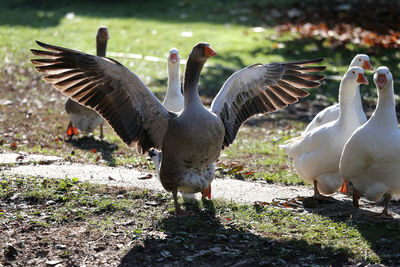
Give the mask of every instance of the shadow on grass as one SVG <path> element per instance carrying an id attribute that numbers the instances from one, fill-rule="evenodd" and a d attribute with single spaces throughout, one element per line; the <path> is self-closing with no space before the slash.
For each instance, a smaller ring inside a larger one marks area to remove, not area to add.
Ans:
<path id="1" fill-rule="evenodd" d="M 206 200 L 202 210 L 197 202 L 186 203 L 197 215 L 177 218 L 173 217 L 163 219 L 157 227 L 167 235 L 163 239 L 148 238 L 128 251 L 121 260 L 119 266 L 135 266 L 140 265 L 163 266 L 169 264 L 180 266 L 202 265 L 207 266 L 231 266 L 235 264 L 239 266 L 262 265 L 268 266 L 272 264 L 280 266 L 298 264 L 318 264 L 323 265 L 328 262 L 333 266 L 340 266 L 344 264 L 348 264 L 351 257 L 345 250 L 327 247 L 323 248 L 317 244 L 310 244 L 304 240 L 290 239 L 283 241 L 274 240 L 274 233 L 269 237 L 264 237 L 252 233 L 236 224 L 233 218 L 231 223 L 225 224 L 220 220 L 231 220 L 230 218 L 224 218 L 216 213 L 211 201 Z"/>
<path id="2" fill-rule="evenodd" d="M 112 165 L 115 161 L 115 160 L 112 155 L 115 150 L 118 150 L 118 146 L 116 144 L 107 142 L 103 140 L 103 141 L 95 139 L 93 136 L 87 137 L 89 136 L 85 136 L 77 139 L 74 138 L 69 140 L 65 140 L 65 142 L 70 144 L 78 149 L 90 151 L 94 149 L 102 154 L 101 155 L 101 156 L 107 163 Z"/>
<path id="3" fill-rule="evenodd" d="M 382 260 L 385 264 L 392 264 L 398 262 L 400 258 L 400 236 L 393 233 L 400 230 L 400 218 L 386 219 L 378 219 L 375 217 L 384 207 L 384 200 L 377 203 L 367 201 L 363 198 L 359 209 L 354 207 L 351 198 L 338 200 L 333 198 L 332 200 L 321 203 L 315 208 L 305 208 L 308 212 L 327 217 L 336 222 L 343 222 L 356 228 L 363 238 L 369 242 L 371 248 Z M 389 205 L 389 213 L 400 215 L 400 201 L 392 201 Z M 373 211 L 366 209 L 366 205 L 375 208 L 379 207 L 380 208 Z"/>

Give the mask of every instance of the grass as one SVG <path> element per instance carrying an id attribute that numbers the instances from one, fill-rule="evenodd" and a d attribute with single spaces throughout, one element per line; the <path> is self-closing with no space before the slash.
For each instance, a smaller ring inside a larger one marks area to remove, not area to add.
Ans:
<path id="1" fill-rule="evenodd" d="M 194 217 L 174 218 L 172 200 L 170 194 L 131 189 L 99 186 L 68 179 L 57 180 L 26 176 L 5 176 L 0 174 L 0 228 L 6 244 L 14 243 L 8 227 L 18 230 L 13 235 L 19 241 L 15 247 L 1 246 L 2 260 L 12 258 L 14 248 L 26 264 L 46 265 L 42 259 L 62 258 L 72 265 L 84 265 L 87 255 L 88 265 L 107 265 L 131 262 L 148 265 L 208 263 L 218 265 L 232 265 L 241 261 L 245 264 L 286 265 L 343 265 L 364 262 L 395 265 L 400 257 L 399 237 L 393 234 L 400 226 L 398 220 L 380 222 L 349 217 L 324 215 L 300 208 L 283 208 L 275 203 L 263 205 L 241 205 L 217 200 L 185 203 L 186 208 L 196 213 Z M 124 58 L 115 58 L 139 76 L 161 100 L 167 87 L 165 58 L 170 47 L 176 47 L 180 50 L 181 58 L 185 59 L 195 42 L 206 41 L 220 54 L 210 60 L 201 77 L 199 88 L 202 99 L 209 103 L 226 79 L 234 71 L 256 62 L 269 62 L 318 57 L 326 57 L 324 64 L 328 66 L 326 75 L 342 75 L 354 54 L 369 53 L 374 67 L 385 65 L 395 71 L 399 66 L 400 52 L 395 49 L 373 49 L 351 45 L 335 47 L 317 37 L 301 39 L 294 33 L 279 34 L 273 29 L 278 21 L 259 19 L 269 17 L 269 10 L 258 10 L 253 8 L 269 1 L 155 1 L 141 2 L 123 1 L 110 4 L 105 1 L 63 1 L 3 0 L 0 12 L 0 58 L 0 81 L 4 90 L 0 90 L 0 100 L 13 100 L 13 105 L 0 105 L 0 152 L 10 151 L 56 155 L 73 162 L 78 162 L 133 167 L 148 171 L 154 169 L 147 159 L 122 143 L 109 127 L 105 127 L 105 141 L 89 138 L 67 141 L 64 134 L 68 119 L 63 108 L 65 98 L 41 80 L 29 61 L 33 57 L 28 49 L 37 48 L 34 39 L 91 53 L 95 52 L 94 37 L 98 26 L 108 26 L 111 37 L 107 52 L 131 53 L 159 57 L 161 62 Z M 241 129 L 235 142 L 224 150 L 217 165 L 217 176 L 254 180 L 264 180 L 270 183 L 305 184 L 298 177 L 279 145 L 305 128 L 304 123 L 283 118 L 287 113 L 259 116 L 249 121 Z M 322 96 L 329 103 L 337 100 L 338 81 L 326 79 L 320 88 L 310 90 L 311 96 L 301 101 L 306 102 Z M 376 95 L 370 72 L 367 76 L 371 85 L 361 89 L 364 97 L 369 100 Z M 290 9 L 294 1 L 278 1 L 273 5 L 284 10 Z M 183 37 L 181 32 L 192 32 L 192 37 Z M 253 31 L 258 26 L 264 27 L 262 32 Z M 65 243 L 66 248 L 54 246 Z M 35 255 L 28 258 L 23 255 Z"/>
<path id="2" fill-rule="evenodd" d="M 299 40 L 294 33 L 280 35 L 271 27 L 276 22 L 272 20 L 260 22 L 259 18 L 252 15 L 251 2 L 243 4 L 238 1 L 231 1 L 223 4 L 215 1 L 189 1 L 185 2 L 169 1 L 155 1 L 141 3 L 125 1 L 113 4 L 111 9 L 107 2 L 101 1 L 94 6 L 92 1 L 65 1 L 61 3 L 56 1 L 37 1 L 23 0 L 15 1 L 5 0 L 0 15 L 0 29 L 2 33 L 0 40 L 3 45 L 0 49 L 0 56 L 6 59 L 3 68 L 10 62 L 16 62 L 25 67 L 32 68 L 28 60 L 33 57 L 28 50 L 37 47 L 33 40 L 39 40 L 84 51 L 91 53 L 95 53 L 94 37 L 97 29 L 101 24 L 109 27 L 111 37 L 107 51 L 139 54 L 165 58 L 169 49 L 174 46 L 180 49 L 182 59 L 186 58 L 194 44 L 200 41 L 208 41 L 219 54 L 208 63 L 219 68 L 209 68 L 204 71 L 200 86 L 200 93 L 208 97 L 213 97 L 227 77 L 235 70 L 257 62 L 269 62 L 317 57 L 326 57 L 324 64 L 328 65 L 327 74 L 343 74 L 354 54 L 368 51 L 367 47 L 347 46 L 333 49 L 317 38 Z M 166 64 L 123 58 L 116 58 L 140 76 L 150 88 L 160 96 L 165 92 Z M 397 63 L 392 60 L 400 55 L 396 50 L 387 50 L 375 49 L 371 59 L 375 66 L 385 64 L 392 68 L 397 67 Z M 330 81 L 325 83 L 323 88 L 311 90 L 313 97 L 316 93 L 325 95 L 332 101 L 337 99 L 338 81 Z M 256 33 L 252 30 L 254 26 L 264 26 L 264 31 Z M 181 32 L 192 32 L 192 37 L 182 37 Z M 276 5 L 290 5 L 291 1 L 282 1 Z M 375 94 L 374 90 L 368 90 L 369 94 Z M 279 43 L 284 45 L 278 48 Z"/>
<path id="3" fill-rule="evenodd" d="M 109 52 L 133 53 L 161 58 L 161 62 L 122 58 L 116 58 L 137 74 L 161 100 L 167 84 L 165 59 L 169 49 L 174 46 L 180 49 L 182 59 L 186 58 L 192 46 L 199 41 L 209 41 L 219 55 L 210 60 L 202 75 L 199 88 L 201 96 L 208 104 L 217 92 L 225 79 L 235 70 L 256 62 L 268 62 L 317 57 L 326 57 L 327 75 L 341 75 L 354 54 L 372 52 L 366 47 L 347 45 L 333 49 L 325 42 L 317 38 L 299 39 L 295 33 L 278 34 L 273 27 L 276 23 L 275 19 L 260 20 L 258 8 L 264 3 L 233 1 L 223 4 L 213 1 L 155 1 L 140 3 L 126 1 L 110 4 L 102 0 L 95 5 L 90 1 L 39 1 L 23 0 L 13 1 L 5 0 L 0 11 L 0 43 L 0 56 L 5 59 L 0 64 L 0 79 L 7 89 L 0 91 L 0 99 L 9 99 L 21 104 L 16 113 L 13 106 L 0 106 L 0 124 L 3 129 L 0 148 L 8 151 L 12 150 L 61 156 L 72 161 L 85 162 L 115 166 L 122 165 L 150 169 L 146 157 L 133 152 L 106 126 L 104 142 L 86 139 L 65 143 L 65 130 L 68 119 L 63 108 L 64 98 L 34 73 L 32 64 L 28 60 L 34 57 L 28 49 L 38 48 L 33 40 L 39 40 L 88 52 L 95 53 L 94 36 L 99 25 L 107 25 L 111 37 L 108 47 Z M 234 143 L 222 153 L 220 168 L 221 173 L 245 179 L 265 180 L 272 183 L 302 184 L 279 146 L 285 140 L 297 134 L 304 125 L 290 121 L 284 122 L 280 116 L 273 124 L 279 129 L 294 125 L 295 130 L 281 131 L 267 126 L 243 127 Z M 399 52 L 395 50 L 374 49 L 371 59 L 374 66 L 385 64 L 392 68 L 397 68 Z M 320 88 L 310 90 L 311 96 L 300 101 L 308 101 L 321 94 L 330 102 L 337 100 L 338 81 L 325 80 Z M 289 9 L 293 1 L 281 1 L 273 4 L 275 8 Z M 365 97 L 376 95 L 374 90 L 363 88 Z M 231 170 L 232 160 L 244 169 L 239 171 Z M 182 37 L 181 32 L 192 32 L 192 37 Z M 256 26 L 262 26 L 264 30 L 260 32 L 252 30 Z M 260 118 L 268 120 L 271 116 L 267 115 Z M 14 148 L 10 147 L 12 143 L 17 144 Z"/>
<path id="4" fill-rule="evenodd" d="M 0 176 L 0 204 L 5 210 L 0 215 L 1 221 L 0 228 L 17 224 L 29 225 L 40 235 L 50 228 L 57 228 L 60 232 L 78 222 L 89 221 L 88 236 L 103 234 L 113 248 L 122 236 L 131 240 L 130 245 L 117 253 L 122 257 L 121 263 L 136 255 L 138 261 L 151 250 L 152 260 L 147 259 L 146 263 L 154 262 L 173 263 L 194 263 L 219 261 L 216 256 L 228 262 L 238 262 L 252 257 L 258 263 L 285 265 L 285 264 L 320 265 L 330 264 L 335 265 L 351 264 L 366 261 L 370 263 L 395 264 L 399 256 L 399 237 L 392 234 L 394 229 L 399 229 L 400 225 L 397 220 L 381 222 L 374 220 L 361 220 L 350 217 L 342 218 L 332 217 L 306 212 L 302 209 L 282 208 L 270 202 L 265 205 L 242 205 L 218 200 L 198 202 L 184 202 L 186 208 L 195 212 L 194 216 L 173 218 L 172 200 L 169 194 L 154 193 L 144 190 L 117 188 L 82 183 L 75 179 L 63 179 L 59 180 L 28 176 Z M 63 251 L 61 255 L 67 258 L 77 256 L 74 249 L 71 255 Z M 17 232 L 16 235 L 28 237 L 30 232 Z M 72 236 L 70 242 L 80 242 L 78 236 Z"/>

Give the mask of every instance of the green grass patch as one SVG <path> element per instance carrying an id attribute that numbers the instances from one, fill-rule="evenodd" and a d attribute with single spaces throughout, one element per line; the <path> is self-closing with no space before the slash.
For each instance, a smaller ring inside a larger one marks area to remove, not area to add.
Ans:
<path id="1" fill-rule="evenodd" d="M 257 261 L 266 263 L 295 264 L 299 263 L 305 265 L 311 264 L 324 265 L 328 262 L 332 264 L 350 264 L 365 261 L 371 263 L 395 264 L 399 259 L 400 237 L 392 234 L 400 225 L 398 220 L 387 221 L 363 220 L 306 213 L 300 209 L 285 209 L 269 204 L 263 206 L 238 204 L 217 200 L 199 202 L 195 201 L 184 202 L 185 207 L 196 215 L 178 218 L 173 217 L 172 200 L 169 194 L 152 193 L 146 190 L 125 189 L 94 185 L 80 182 L 76 179 L 45 179 L 25 176 L 15 177 L 1 175 L 0 180 L 1 188 L 0 205 L 6 209 L 0 216 L 3 223 L 0 228 L 16 223 L 28 223 L 33 229 L 63 227 L 85 221 L 89 222 L 92 232 L 99 232 L 111 239 L 111 234 L 116 229 L 122 230 L 134 240 L 145 240 L 145 245 L 154 249 L 159 260 L 165 262 L 174 262 L 180 257 L 181 263 L 211 262 L 211 258 L 218 254 L 226 261 L 244 259 L 250 255 Z M 23 207 L 17 208 L 8 208 L 12 202 Z M 193 251 L 201 251 L 205 252 L 196 255 Z"/>

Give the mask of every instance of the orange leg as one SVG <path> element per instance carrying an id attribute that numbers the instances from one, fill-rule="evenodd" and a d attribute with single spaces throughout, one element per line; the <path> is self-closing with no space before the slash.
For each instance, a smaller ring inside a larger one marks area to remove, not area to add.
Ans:
<path id="1" fill-rule="evenodd" d="M 77 128 L 73 126 L 71 121 L 70 120 L 67 130 L 67 136 L 71 139 L 73 136 L 78 134 L 78 132 Z"/>
<path id="2" fill-rule="evenodd" d="M 211 199 L 211 184 L 207 187 L 202 191 L 201 190 L 202 197 L 204 200 L 207 196 L 208 199 Z"/>
<path id="3" fill-rule="evenodd" d="M 318 189 L 318 184 L 317 180 L 314 180 L 314 193 L 313 198 L 317 200 L 326 201 L 330 201 L 334 198 L 326 196 L 325 196 L 320 193 Z"/>
<path id="4" fill-rule="evenodd" d="M 340 192 L 349 196 L 350 194 L 349 184 L 347 179 L 345 177 L 343 183 L 343 184 L 341 188 Z"/>

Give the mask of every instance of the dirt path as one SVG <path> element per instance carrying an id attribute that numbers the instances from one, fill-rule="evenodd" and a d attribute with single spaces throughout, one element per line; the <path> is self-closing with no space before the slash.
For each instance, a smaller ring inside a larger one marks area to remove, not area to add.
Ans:
<path id="1" fill-rule="evenodd" d="M 81 181 L 87 181 L 92 183 L 103 184 L 114 186 L 135 187 L 139 188 L 165 192 L 160 183 L 153 173 L 151 178 L 148 178 L 149 173 L 123 167 L 110 167 L 91 164 L 80 164 L 68 162 L 59 157 L 39 155 L 23 155 L 15 153 L 4 153 L 0 155 L 0 165 L 6 166 L 1 169 L 2 173 L 16 175 L 31 175 L 49 178 L 77 178 Z M 219 198 L 240 203 L 269 202 L 275 201 L 282 202 L 293 200 L 306 198 L 312 196 L 313 192 L 311 188 L 306 186 L 291 186 L 275 184 L 268 184 L 264 182 L 252 182 L 229 179 L 215 179 L 212 184 L 212 194 L 213 198 Z M 309 204 L 309 209 L 315 212 L 333 213 L 345 216 L 356 213 L 362 216 L 370 216 L 374 213 L 378 212 L 382 209 L 381 205 L 370 202 L 362 198 L 360 202 L 362 209 L 355 210 L 352 206 L 350 198 L 341 194 L 334 194 L 332 200 L 327 202 L 331 205 L 319 205 Z M 391 204 L 391 210 L 396 219 L 400 219 L 400 206 L 398 201 Z M 200 194 L 196 194 L 195 197 L 200 199 Z M 43 164 L 32 164 L 35 162 Z"/>
<path id="2" fill-rule="evenodd" d="M 22 155 L 14 153 L 7 154 L 0 154 L 0 164 L 20 164 L 16 166 L 6 168 L 3 172 L 6 174 L 26 174 L 50 178 L 63 178 L 67 177 L 71 178 L 75 177 L 82 181 L 88 181 L 94 183 L 118 186 L 128 186 L 158 191 L 165 191 L 153 173 L 151 179 L 145 178 L 149 173 L 142 172 L 132 169 L 121 167 L 109 167 L 90 164 L 80 164 L 67 162 L 57 157 L 37 155 L 27 155 L 18 160 L 16 159 Z M 312 190 L 304 186 L 288 186 L 244 181 L 229 179 L 215 179 L 212 184 L 213 188 L 213 198 L 222 198 L 229 201 L 233 201 L 243 203 L 252 203 L 255 201 L 263 201 L 270 202 L 275 198 L 288 198 L 299 195 L 307 196 L 311 196 Z M 33 165 L 32 162 L 42 162 L 47 163 Z M 195 195 L 200 198 L 200 193 Z"/>

